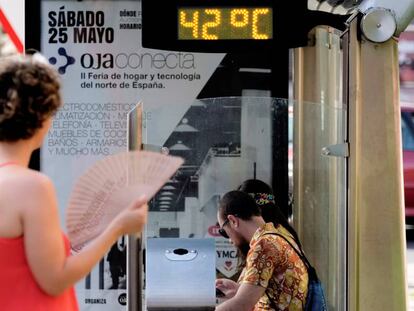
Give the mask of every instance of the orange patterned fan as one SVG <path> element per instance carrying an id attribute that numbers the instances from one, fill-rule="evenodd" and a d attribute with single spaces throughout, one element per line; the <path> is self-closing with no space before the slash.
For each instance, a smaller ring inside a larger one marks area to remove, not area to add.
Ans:
<path id="1" fill-rule="evenodd" d="M 97 162 L 82 175 L 77 182 L 71 194 L 66 212 L 66 224 L 70 241 L 74 250 L 78 250 L 102 232 L 114 217 L 131 203 L 135 199 L 144 194 L 150 200 L 159 190 L 174 174 L 184 162 L 182 158 L 149 151 L 130 151 L 108 156 Z"/>

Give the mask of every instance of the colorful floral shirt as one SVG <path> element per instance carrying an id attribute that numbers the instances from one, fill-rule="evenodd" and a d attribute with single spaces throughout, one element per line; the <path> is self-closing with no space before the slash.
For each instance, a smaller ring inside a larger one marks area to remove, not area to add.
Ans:
<path id="1" fill-rule="evenodd" d="M 268 223 L 256 231 L 252 238 L 249 251 L 246 260 L 246 265 L 239 279 L 239 283 L 245 283 L 266 288 L 266 292 L 260 299 L 255 306 L 254 311 L 268 310 L 281 311 L 296 311 L 304 309 L 308 285 L 308 274 L 305 266 L 295 251 L 282 237 L 270 233 L 277 233 L 283 235 L 291 242 L 293 246 L 297 246 L 290 234 L 285 228 L 279 225 L 276 229 L 272 223 Z M 272 308 L 269 298 L 273 300 L 277 309 Z"/>

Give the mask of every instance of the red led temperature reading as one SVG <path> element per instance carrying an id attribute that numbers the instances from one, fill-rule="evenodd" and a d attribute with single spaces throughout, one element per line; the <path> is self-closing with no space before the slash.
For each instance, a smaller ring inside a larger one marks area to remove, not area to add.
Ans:
<path id="1" fill-rule="evenodd" d="M 246 39 L 251 40 L 268 40 L 273 38 L 272 8 L 263 7 L 233 8 L 217 8 L 211 7 L 207 8 L 178 8 L 178 40 L 242 40 Z"/>

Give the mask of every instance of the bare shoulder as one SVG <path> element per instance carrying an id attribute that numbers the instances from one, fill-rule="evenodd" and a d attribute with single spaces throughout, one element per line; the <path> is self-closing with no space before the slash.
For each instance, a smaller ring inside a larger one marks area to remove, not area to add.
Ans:
<path id="1" fill-rule="evenodd" d="M 5 186 L 0 188 L 11 190 L 9 189 L 17 189 L 18 191 L 27 190 L 34 188 L 33 190 L 39 190 L 44 187 L 49 187 L 53 186 L 51 181 L 49 177 L 40 172 L 33 170 L 25 168 L 19 167 L 15 167 L 12 169 L 10 171 L 0 175 L 0 185 Z"/>
<path id="2" fill-rule="evenodd" d="M 12 204 L 17 207 L 22 205 L 27 206 L 31 206 L 35 202 L 41 201 L 47 197 L 54 195 L 54 187 L 52 182 L 49 177 L 37 171 L 24 168 L 12 168 L 14 169 L 0 175 L 0 190 L 1 196 L 8 204 Z"/>

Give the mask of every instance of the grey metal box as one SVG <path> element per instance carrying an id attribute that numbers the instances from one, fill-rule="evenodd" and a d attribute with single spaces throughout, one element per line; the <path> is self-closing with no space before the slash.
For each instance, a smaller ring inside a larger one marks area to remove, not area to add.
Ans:
<path id="1" fill-rule="evenodd" d="M 171 310 L 175 309 L 180 310 L 207 310 L 214 309 L 216 301 L 215 292 L 215 280 L 216 260 L 215 239 L 190 239 L 168 238 L 150 238 L 147 240 L 146 255 L 146 302 L 148 310 L 166 309 Z"/>

